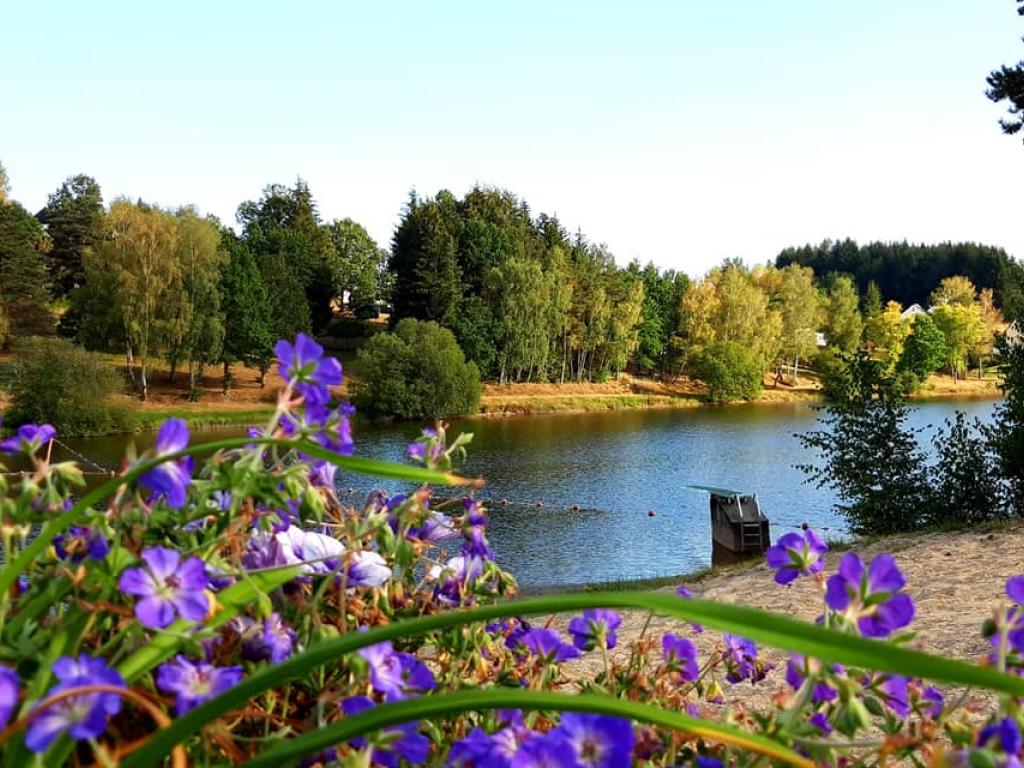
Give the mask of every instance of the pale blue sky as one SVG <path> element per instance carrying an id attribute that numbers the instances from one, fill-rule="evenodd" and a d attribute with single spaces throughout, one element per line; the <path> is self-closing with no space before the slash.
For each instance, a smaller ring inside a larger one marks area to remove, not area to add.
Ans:
<path id="1" fill-rule="evenodd" d="M 410 187 L 431 195 L 442 187 L 461 195 L 475 182 L 505 187 L 611 248 L 621 263 L 635 256 L 696 274 L 727 256 L 763 263 L 784 246 L 833 237 L 924 240 L 967 239 L 997 244 L 1024 258 L 1020 195 L 1024 144 L 1000 133 L 996 121 L 1003 111 L 983 97 L 988 70 L 1024 57 L 1023 26 L 1011 0 L 813 0 L 554 2 L 201 2 L 135 2 L 22 2 L 5 7 L 0 49 L 0 157 L 11 177 L 14 197 L 36 210 L 67 175 L 82 172 L 96 176 L 108 200 L 124 194 L 170 206 L 191 203 L 232 223 L 238 202 L 256 197 L 268 182 L 307 178 L 325 219 L 351 216 L 386 245 Z"/>

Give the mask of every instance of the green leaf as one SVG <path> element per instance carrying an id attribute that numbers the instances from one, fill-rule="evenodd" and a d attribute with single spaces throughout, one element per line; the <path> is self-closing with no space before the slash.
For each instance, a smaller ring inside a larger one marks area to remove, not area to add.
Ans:
<path id="1" fill-rule="evenodd" d="M 280 664 L 267 666 L 222 695 L 179 718 L 151 738 L 147 746 L 125 760 L 121 768 L 140 768 L 157 765 L 172 747 L 224 713 L 243 706 L 251 698 L 368 645 L 467 624 L 517 616 L 560 613 L 598 607 L 645 610 L 747 637 L 760 643 L 834 663 L 998 691 L 1017 696 L 1024 696 L 1024 680 L 989 669 L 838 632 L 745 606 L 642 592 L 612 592 L 553 595 L 427 616 L 322 641 Z"/>
<path id="2" fill-rule="evenodd" d="M 212 618 L 202 623 L 204 627 L 212 629 L 220 626 L 231 620 L 249 604 L 258 601 L 260 597 L 297 577 L 301 572 L 299 567 L 289 567 L 251 573 L 246 579 L 240 581 L 218 593 L 217 600 L 222 607 Z M 179 619 L 154 637 L 119 665 L 118 670 L 129 684 L 178 652 L 189 631 L 200 622 Z"/>
<path id="3" fill-rule="evenodd" d="M 789 749 L 759 734 L 749 733 L 727 725 L 661 709 L 640 703 L 590 694 L 563 694 L 507 688 L 435 694 L 383 704 L 361 713 L 280 743 L 264 750 L 255 758 L 243 764 L 243 768 L 269 768 L 286 764 L 357 736 L 372 733 L 382 728 L 400 723 L 486 709 L 511 708 L 528 710 L 571 711 L 608 714 L 679 730 L 797 765 L 813 768 L 814 763 Z"/>
<path id="4" fill-rule="evenodd" d="M 112 494 L 122 485 L 130 482 L 163 463 L 187 456 L 202 456 L 255 444 L 293 448 L 315 458 L 325 460 L 344 470 L 381 477 L 437 485 L 466 485 L 472 482 L 449 473 L 437 472 L 418 467 L 396 464 L 358 457 L 344 456 L 305 440 L 293 440 L 274 438 L 233 438 L 192 446 L 179 452 L 168 454 L 143 462 L 85 494 L 71 509 L 58 516 L 39 533 L 20 553 L 16 559 L 0 567 L 0 593 L 9 590 L 17 578 L 52 541 L 57 535 L 78 521 L 90 507 L 98 504 Z"/>

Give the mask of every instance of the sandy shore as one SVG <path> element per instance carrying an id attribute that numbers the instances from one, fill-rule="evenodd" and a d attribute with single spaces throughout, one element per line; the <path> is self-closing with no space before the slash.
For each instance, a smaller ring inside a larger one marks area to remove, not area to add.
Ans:
<path id="1" fill-rule="evenodd" d="M 907 578 L 907 590 L 916 599 L 917 615 L 911 628 L 919 632 L 915 648 L 971 662 L 987 653 L 987 642 L 980 634 L 981 625 L 1004 595 L 1004 582 L 1011 576 L 1024 572 L 1024 522 L 993 533 L 966 532 L 890 537 L 851 548 L 865 559 L 885 551 L 893 554 Z M 812 621 L 821 613 L 822 596 L 808 579 L 801 579 L 786 588 L 773 583 L 773 572 L 762 562 L 728 568 L 689 585 L 696 596 L 724 603 L 740 603 Z M 748 682 L 726 688 L 727 705 L 741 701 L 748 708 L 767 709 L 772 694 L 782 688 L 785 655 L 772 649 L 762 649 L 763 657 L 777 664 L 766 680 L 753 689 Z M 625 613 L 619 635 L 620 645 L 611 655 L 625 660 L 629 642 L 638 638 L 648 617 L 644 612 Z M 573 676 L 589 676 L 600 670 L 601 660 L 590 654 L 567 670 Z M 657 637 L 667 631 L 686 632 L 685 626 L 676 620 L 654 617 L 647 631 Z M 720 633 L 709 631 L 693 637 L 704 657 L 719 641 Z M 964 704 L 978 713 L 989 705 L 986 696 L 970 694 Z M 833 572 L 842 553 L 829 552 L 825 567 Z"/>

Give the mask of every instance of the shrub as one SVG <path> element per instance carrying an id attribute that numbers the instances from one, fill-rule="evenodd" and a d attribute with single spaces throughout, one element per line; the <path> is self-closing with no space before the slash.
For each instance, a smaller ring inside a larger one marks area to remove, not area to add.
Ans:
<path id="1" fill-rule="evenodd" d="M 1009 511 L 1004 502 L 997 461 L 985 436 L 984 426 L 976 420 L 974 424 L 968 423 L 963 412 L 957 411 L 953 421 L 947 420 L 945 429 L 932 440 L 938 460 L 931 472 L 934 497 L 928 522 L 934 526 L 953 527 L 965 527 L 1008 517 Z"/>
<path id="2" fill-rule="evenodd" d="M 881 362 L 872 359 L 863 350 L 853 357 L 841 357 L 842 366 L 830 382 L 830 402 L 819 419 L 821 429 L 799 436 L 803 445 L 817 454 L 820 463 L 799 466 L 817 486 L 834 488 L 839 499 L 838 509 L 849 521 L 851 531 L 858 534 L 881 534 L 907 531 L 922 527 L 927 521 L 932 497 L 924 455 L 916 440 L 916 432 L 906 427 L 908 412 L 903 392 L 894 377 L 886 373 Z"/>
<path id="3" fill-rule="evenodd" d="M 361 375 L 352 400 L 359 411 L 371 418 L 435 419 L 475 412 L 479 406 L 481 385 L 479 372 L 475 364 L 467 362 L 452 333 L 436 323 L 407 318 L 400 321 L 392 332 L 374 335 L 360 350 L 358 360 Z"/>
<path id="4" fill-rule="evenodd" d="M 944 334 L 928 315 L 919 315 L 914 320 L 912 333 L 906 340 L 902 354 L 897 365 L 897 370 L 901 372 L 909 372 L 922 382 L 942 367 L 947 357 L 948 352 Z"/>
<path id="5" fill-rule="evenodd" d="M 755 352 L 735 342 L 720 342 L 709 346 L 698 354 L 692 365 L 692 371 L 695 377 L 704 383 L 708 389 L 708 399 L 714 402 L 728 402 L 741 399 L 752 399 L 760 393 L 763 383 L 763 372 L 760 361 Z"/>
<path id="6" fill-rule="evenodd" d="M 130 431 L 135 424 L 129 405 L 113 402 L 113 397 L 123 391 L 123 382 L 118 374 L 98 356 L 63 340 L 49 339 L 35 339 L 20 342 L 16 350 L 10 387 L 11 403 L 5 415 L 5 423 L 10 426 L 33 422 L 47 422 L 56 427 L 59 432 L 67 436 L 82 436 L 99 435 L 117 431 Z"/>

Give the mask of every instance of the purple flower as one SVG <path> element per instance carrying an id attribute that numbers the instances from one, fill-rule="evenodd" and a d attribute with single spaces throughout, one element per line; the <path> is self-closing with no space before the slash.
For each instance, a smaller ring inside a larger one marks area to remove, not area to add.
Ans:
<path id="1" fill-rule="evenodd" d="M 567 712 L 563 714 L 559 727 L 555 730 L 561 733 L 574 748 L 577 763 L 588 768 L 616 768 L 630 765 L 635 738 L 632 726 L 629 720 L 610 716 Z"/>
<path id="2" fill-rule="evenodd" d="M 925 688 L 922 696 L 923 700 L 931 704 L 924 710 L 927 715 L 933 719 L 938 719 L 943 712 L 945 699 L 942 693 L 937 689 L 931 686 Z"/>
<path id="3" fill-rule="evenodd" d="M 519 647 L 522 636 L 531 628 L 527 622 L 519 618 L 514 618 L 504 621 L 491 623 L 485 626 L 486 631 L 492 634 L 500 636 L 505 638 L 504 644 L 508 649 L 513 650 Z"/>
<path id="4" fill-rule="evenodd" d="M 523 742 L 512 758 L 511 763 L 511 768 L 579 768 L 580 764 L 577 760 L 575 751 L 572 744 L 564 735 L 556 729 L 546 734 L 533 734 Z"/>
<path id="5" fill-rule="evenodd" d="M 996 723 L 989 725 L 982 729 L 978 737 L 977 746 L 984 747 L 994 740 L 998 741 L 999 747 L 1004 754 L 1015 756 L 1024 748 L 1024 741 L 1018 723 L 1011 717 L 1006 717 Z"/>
<path id="6" fill-rule="evenodd" d="M 887 637 L 893 632 L 908 625 L 914 617 L 915 607 L 911 597 L 899 591 L 905 584 L 905 579 L 890 554 L 881 554 L 874 558 L 866 569 L 860 558 L 855 553 L 846 553 L 840 561 L 837 572 L 828 579 L 826 590 L 826 602 L 830 608 L 855 619 L 861 634 L 867 637 Z"/>
<path id="7" fill-rule="evenodd" d="M 143 550 L 142 558 L 146 566 L 126 569 L 120 577 L 119 586 L 121 591 L 141 598 L 135 608 L 135 613 L 142 626 L 158 629 L 168 626 L 176 616 L 193 621 L 203 620 L 209 610 L 209 600 L 205 592 L 208 586 L 208 579 L 203 561 L 196 557 L 189 558 L 182 563 L 178 552 L 161 546 Z"/>
<path id="8" fill-rule="evenodd" d="M 826 543 L 811 529 L 807 529 L 803 535 L 796 533 L 788 533 L 781 537 L 774 546 L 769 547 L 765 554 L 768 565 L 776 570 L 775 581 L 782 585 L 789 584 L 801 575 L 820 573 L 824 566 L 824 554 L 828 548 Z"/>
<path id="9" fill-rule="evenodd" d="M 495 555 L 486 537 L 486 530 L 487 518 L 482 506 L 477 500 L 468 497 L 462 500 L 465 513 L 463 520 L 463 530 L 464 542 L 461 553 L 466 556 L 478 557 L 484 560 L 493 560 Z"/>
<path id="10" fill-rule="evenodd" d="M 897 675 L 890 675 L 884 681 L 879 688 L 885 704 L 896 714 L 904 719 L 909 714 L 908 685 L 907 678 Z"/>
<path id="11" fill-rule="evenodd" d="M 448 560 L 443 568 L 434 565 L 429 572 L 429 576 L 441 582 L 435 593 L 438 600 L 449 605 L 457 605 L 461 603 L 464 596 L 472 590 L 477 579 L 483 574 L 483 561 L 477 557 L 459 556 Z"/>
<path id="12" fill-rule="evenodd" d="M 429 755 L 430 745 L 429 739 L 418 732 L 417 723 L 405 723 L 381 730 L 380 743 L 375 744 L 372 753 L 372 761 L 387 768 L 398 768 L 403 760 L 410 765 L 419 765 L 425 763 Z M 364 696 L 356 696 L 343 700 L 340 704 L 341 711 L 349 718 L 374 707 L 374 701 Z M 358 737 L 349 741 L 354 748 L 361 749 L 368 743 L 364 737 Z"/>
<path id="13" fill-rule="evenodd" d="M 452 768 L 472 768 L 479 766 L 491 765 L 491 756 L 495 749 L 495 744 L 493 738 L 480 728 L 474 728 L 463 738 L 454 742 L 449 752 L 446 765 Z M 507 760 L 503 764 L 507 765 Z"/>
<path id="14" fill-rule="evenodd" d="M 62 560 L 69 560 L 73 563 L 79 563 L 87 557 L 96 560 L 102 560 L 108 553 L 110 548 L 108 541 L 101 532 L 88 526 L 72 526 L 66 534 L 60 534 L 54 538 L 53 542 L 56 554 Z"/>
<path id="15" fill-rule="evenodd" d="M 22 452 L 28 454 L 33 454 L 56 437 L 56 430 L 49 424 L 26 424 L 19 427 L 15 435 L 0 441 L 0 451 L 12 454 Z"/>
<path id="16" fill-rule="evenodd" d="M 433 676 L 428 667 L 411 654 L 394 651 L 391 642 L 383 642 L 363 648 L 358 653 L 368 663 L 371 682 L 375 690 L 389 700 L 401 699 L 421 694 L 434 688 L 436 684 Z"/>
<path id="17" fill-rule="evenodd" d="M 45 751 L 60 734 L 67 732 L 72 739 L 79 740 L 97 738 L 106 730 L 108 717 L 120 712 L 121 698 L 115 693 L 91 693 L 72 697 L 50 705 L 29 724 L 25 738 L 25 745 L 32 751 L 38 753 Z M 53 664 L 52 670 L 54 675 L 60 682 L 46 693 L 45 698 L 71 689 L 89 685 L 103 684 L 124 688 L 125 682 L 119 673 L 107 666 L 103 660 L 83 654 L 77 659 L 62 657 Z"/>
<path id="18" fill-rule="evenodd" d="M 355 553 L 352 557 L 348 572 L 348 582 L 349 586 L 368 587 L 375 587 L 380 586 L 387 582 L 392 576 L 392 571 L 382 556 L 375 551 L 365 550 Z"/>
<path id="19" fill-rule="evenodd" d="M 273 534 L 262 531 L 254 531 L 250 538 L 247 552 L 243 557 L 243 562 L 247 568 L 254 569 L 288 565 L 301 565 L 301 571 L 305 574 L 327 574 L 337 571 L 340 567 L 345 551 L 344 545 L 337 539 L 329 535 L 306 531 L 294 525 L 290 525 L 284 529 Z"/>
<path id="20" fill-rule="evenodd" d="M 833 729 L 829 720 L 826 714 L 822 712 L 815 712 L 809 719 L 810 724 L 820 731 L 824 735 L 828 735 L 832 733 Z"/>
<path id="21" fill-rule="evenodd" d="M 303 333 L 298 333 L 294 345 L 283 339 L 279 340 L 274 347 L 279 366 L 280 375 L 294 386 L 308 404 L 322 405 L 330 401 L 330 387 L 340 385 L 342 381 L 342 366 L 334 357 L 324 357 L 323 347 Z"/>
<path id="22" fill-rule="evenodd" d="M 1005 585 L 1007 596 L 1015 603 L 1019 605 L 1024 605 L 1024 574 L 1009 578 Z"/>
<path id="23" fill-rule="evenodd" d="M 580 654 L 579 650 L 573 646 L 563 642 L 562 638 L 556 630 L 548 628 L 535 628 L 525 632 L 520 639 L 520 644 L 544 663 L 558 663 L 568 660 L 578 658 Z"/>
<path id="24" fill-rule="evenodd" d="M 407 538 L 434 543 L 444 540 L 455 538 L 459 535 L 453 520 L 449 516 L 431 511 L 420 526 L 411 528 L 407 534 Z"/>
<path id="25" fill-rule="evenodd" d="M 680 585 L 676 591 L 677 596 L 686 599 L 693 599 L 694 596 L 691 590 L 685 585 Z M 690 622 L 689 625 L 694 632 L 699 633 L 703 633 L 704 629 L 701 624 Z"/>
<path id="26" fill-rule="evenodd" d="M 433 428 L 424 428 L 421 432 L 421 438 L 407 446 L 407 454 L 412 459 L 430 466 L 436 464 L 442 457 L 446 449 L 444 442 L 438 439 L 438 432 Z"/>
<path id="27" fill-rule="evenodd" d="M 193 462 L 190 456 L 171 461 L 165 461 L 139 477 L 139 484 L 153 492 L 155 498 L 163 498 L 171 508 L 180 509 L 186 504 L 187 490 L 191 482 L 191 474 Z M 189 438 L 189 430 L 183 419 L 172 418 L 165 421 L 159 430 L 156 441 L 156 454 L 157 458 L 179 452 L 187 447 Z"/>
<path id="28" fill-rule="evenodd" d="M 322 460 L 312 462 L 309 475 L 311 486 L 333 489 L 335 483 L 337 468 L 335 464 Z"/>
<path id="29" fill-rule="evenodd" d="M 763 678 L 763 671 L 758 669 L 756 662 L 758 652 L 755 643 L 751 640 L 723 632 L 723 640 L 725 647 L 723 655 L 727 670 L 726 679 L 733 684 L 745 679 L 755 682 Z"/>
<path id="30" fill-rule="evenodd" d="M 699 668 L 697 662 L 697 649 L 693 642 L 671 633 L 666 633 L 662 639 L 663 657 L 666 665 L 669 669 L 678 673 L 684 681 L 696 681 L 699 676 Z"/>
<path id="31" fill-rule="evenodd" d="M 243 675 L 241 666 L 217 667 L 203 662 L 193 663 L 183 656 L 179 655 L 172 661 L 166 662 L 157 669 L 156 684 L 161 691 L 175 694 L 175 708 L 178 715 L 182 715 L 199 705 L 216 697 L 241 682 Z"/>
<path id="32" fill-rule="evenodd" d="M 797 654 L 792 654 L 786 665 L 785 677 L 787 684 L 796 691 L 801 687 L 808 676 L 819 676 L 822 667 L 821 662 L 816 659 L 809 659 Z M 819 680 L 812 689 L 811 700 L 815 703 L 822 703 L 834 700 L 838 695 L 838 691 L 827 682 Z M 839 674 L 844 670 L 840 665 L 832 665 L 830 668 L 832 672 Z"/>
<path id="33" fill-rule="evenodd" d="M 6 725 L 18 703 L 19 695 L 19 680 L 15 671 L 4 665 L 0 665 L 0 730 Z"/>
<path id="34" fill-rule="evenodd" d="M 239 633 L 242 640 L 243 656 L 252 661 L 268 660 L 276 664 L 288 658 L 292 652 L 297 634 L 275 612 L 261 622 L 246 621 L 241 623 L 243 628 Z"/>
<path id="35" fill-rule="evenodd" d="M 568 632 L 572 637 L 574 645 L 581 650 L 588 651 L 600 646 L 609 649 L 615 648 L 617 643 L 616 631 L 621 623 L 621 616 L 614 611 L 605 609 L 589 609 L 584 611 L 582 617 L 576 617 L 571 620 L 568 626 Z"/>

